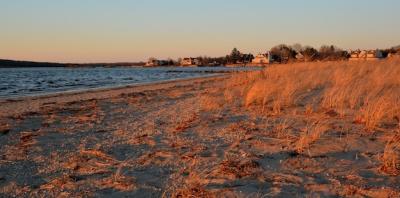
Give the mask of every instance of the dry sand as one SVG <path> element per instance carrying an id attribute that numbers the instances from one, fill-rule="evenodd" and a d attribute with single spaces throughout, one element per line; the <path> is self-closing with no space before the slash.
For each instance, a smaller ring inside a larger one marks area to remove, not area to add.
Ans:
<path id="1" fill-rule="evenodd" d="M 24 99 L 17 101 L 1 101 L 0 109 L 0 196 L 37 197 L 173 197 L 359 197 L 399 197 L 400 177 L 382 173 L 380 160 L 387 141 L 391 136 L 384 132 L 365 135 L 363 126 L 340 117 L 334 112 L 307 112 L 297 109 L 290 109 L 277 115 L 263 113 L 260 106 L 246 108 L 232 100 L 227 102 L 225 93 L 227 76 L 220 76 L 121 88 Z M 307 127 L 315 127 L 307 121 L 313 116 L 326 118 L 324 123 L 330 130 L 317 140 L 313 146 L 301 153 L 296 152 L 296 142 Z"/>

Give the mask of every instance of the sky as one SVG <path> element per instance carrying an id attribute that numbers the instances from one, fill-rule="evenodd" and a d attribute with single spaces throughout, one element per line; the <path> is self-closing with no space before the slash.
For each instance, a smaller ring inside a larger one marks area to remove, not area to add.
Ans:
<path id="1" fill-rule="evenodd" d="M 122 62 L 145 61 L 150 57 L 163 58 L 173 58 L 193 56 L 225 56 L 236 46 L 242 52 L 255 54 L 266 51 L 272 47 L 281 43 L 310 45 L 318 48 L 324 44 L 333 44 L 344 49 L 365 49 L 388 48 L 400 44 L 400 0 L 394 0 L 0 0 L 0 59 L 9 59 L 56 62 L 77 62 L 81 63 L 98 62 Z"/>

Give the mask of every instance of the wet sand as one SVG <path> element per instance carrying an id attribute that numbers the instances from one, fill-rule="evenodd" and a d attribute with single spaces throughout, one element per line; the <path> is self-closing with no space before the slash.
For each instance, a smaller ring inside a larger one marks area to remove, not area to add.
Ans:
<path id="1" fill-rule="evenodd" d="M 0 102 L 0 196 L 37 197 L 182 197 L 338 197 L 399 197 L 400 177 L 381 173 L 379 160 L 390 135 L 386 132 L 363 135 L 363 128 L 352 121 L 341 118 L 334 112 L 306 112 L 300 108 L 286 110 L 278 115 L 264 113 L 259 105 L 247 108 L 226 94 L 228 75 L 216 77 L 202 78 L 79 93 L 72 93 Z M 295 144 L 311 117 L 324 117 L 331 130 L 303 153 L 295 152 Z"/>

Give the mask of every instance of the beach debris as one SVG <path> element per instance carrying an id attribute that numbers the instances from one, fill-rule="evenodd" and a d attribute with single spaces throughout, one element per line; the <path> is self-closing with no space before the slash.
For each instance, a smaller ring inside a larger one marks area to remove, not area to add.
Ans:
<path id="1" fill-rule="evenodd" d="M 4 124 L 0 125 L 0 133 L 1 135 L 5 135 L 10 132 L 11 128 L 9 124 Z"/>

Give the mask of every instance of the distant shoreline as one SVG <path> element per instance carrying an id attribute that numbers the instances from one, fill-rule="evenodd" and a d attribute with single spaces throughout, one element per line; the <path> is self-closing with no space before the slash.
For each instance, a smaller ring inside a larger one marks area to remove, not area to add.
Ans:
<path id="1" fill-rule="evenodd" d="M 45 67 L 58 68 L 56 67 L 63 68 L 74 68 L 85 67 L 89 68 L 94 67 L 139 67 L 144 66 L 144 62 L 129 62 L 107 63 L 62 63 L 46 62 L 24 61 L 12 60 L 0 59 L 0 68 L 36 68 Z"/>
<path id="2" fill-rule="evenodd" d="M 200 65 L 192 66 L 168 65 L 162 66 L 148 66 L 143 62 L 127 62 L 105 63 L 68 63 L 46 62 L 24 61 L 16 60 L 0 59 L 0 68 L 91 68 L 102 67 L 106 68 L 125 67 L 140 67 L 147 68 L 166 67 L 164 68 L 173 67 L 264 67 L 270 65 L 268 64 L 243 63 L 237 64 L 225 64 L 210 66 L 204 66 Z"/>

